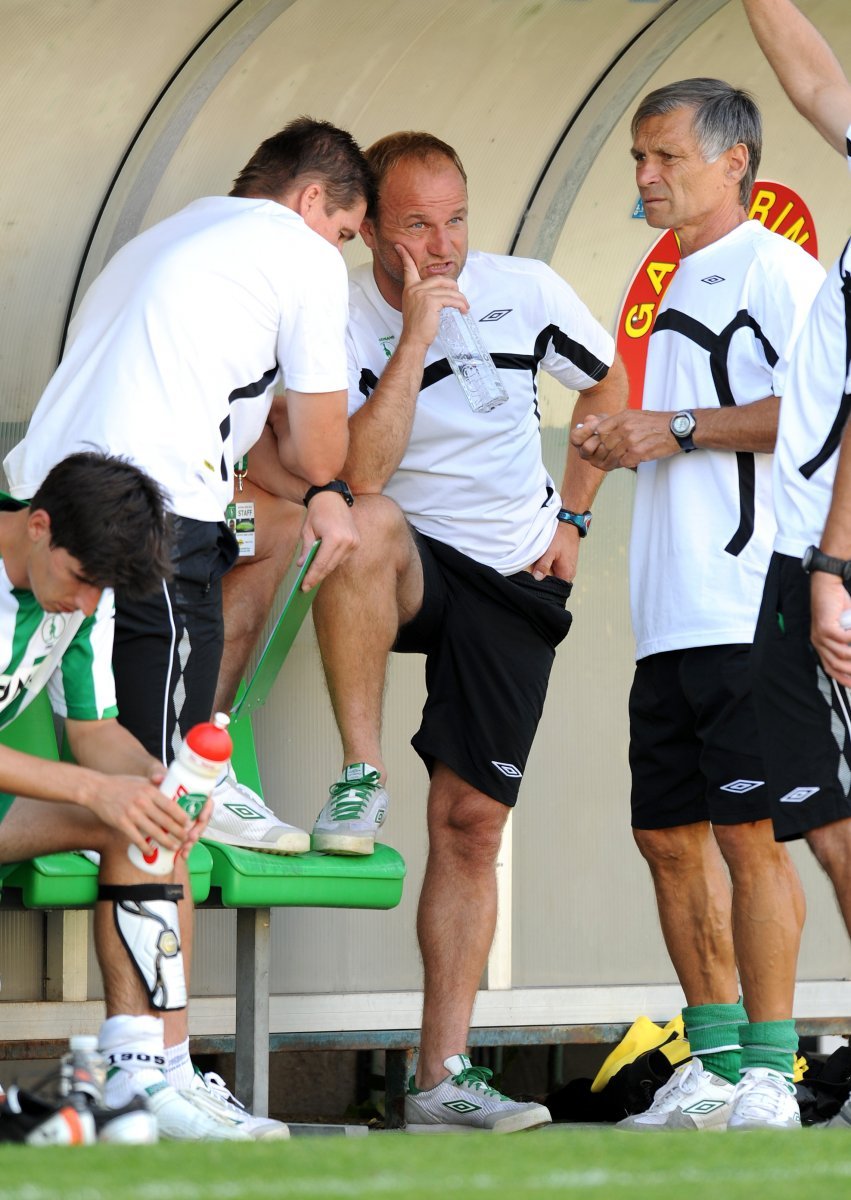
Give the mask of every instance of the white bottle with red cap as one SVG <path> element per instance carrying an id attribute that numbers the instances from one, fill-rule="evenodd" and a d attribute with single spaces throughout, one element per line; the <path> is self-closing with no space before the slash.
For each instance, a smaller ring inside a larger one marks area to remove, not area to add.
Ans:
<path id="1" fill-rule="evenodd" d="M 230 719 L 226 713 L 216 713 L 210 722 L 200 723 L 189 730 L 160 786 L 160 791 L 176 801 L 193 820 L 197 818 L 232 755 L 233 745 L 227 729 Z M 175 852 L 164 848 L 148 837 L 148 850 L 144 855 L 134 843 L 128 847 L 128 857 L 135 866 L 144 871 L 156 875 L 170 874 L 174 867 Z"/>

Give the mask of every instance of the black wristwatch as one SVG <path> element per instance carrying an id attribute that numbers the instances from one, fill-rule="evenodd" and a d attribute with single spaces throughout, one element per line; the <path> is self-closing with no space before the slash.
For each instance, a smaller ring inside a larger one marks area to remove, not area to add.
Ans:
<path id="1" fill-rule="evenodd" d="M 669 424 L 670 431 L 681 448 L 686 454 L 698 449 L 693 440 L 693 434 L 696 427 L 696 420 L 694 414 L 691 410 L 681 410 L 673 415 Z"/>
<path id="2" fill-rule="evenodd" d="M 346 482 L 342 480 L 333 480 L 323 485 L 315 485 L 310 487 L 305 494 L 303 498 L 303 504 L 307 507 L 314 496 L 319 493 L 331 491 L 340 494 L 348 506 L 352 507 L 354 503 L 354 498 Z"/>
<path id="3" fill-rule="evenodd" d="M 562 508 L 556 515 L 557 520 L 563 523 L 572 524 L 577 528 L 580 538 L 586 537 L 590 529 L 592 514 L 590 510 L 579 513 Z"/>
<path id="4" fill-rule="evenodd" d="M 815 571 L 823 572 L 840 577 L 846 585 L 851 583 L 851 560 L 842 559 L 825 554 L 820 548 L 810 545 L 805 551 L 801 561 L 802 569 L 809 574 Z"/>

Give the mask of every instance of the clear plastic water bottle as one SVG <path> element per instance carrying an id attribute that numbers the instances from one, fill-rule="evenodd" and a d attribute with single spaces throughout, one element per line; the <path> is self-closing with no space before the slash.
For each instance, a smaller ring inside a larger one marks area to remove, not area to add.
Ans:
<path id="1" fill-rule="evenodd" d="M 233 753 L 233 744 L 227 729 L 230 717 L 223 713 L 216 713 L 211 722 L 200 723 L 189 730 L 160 786 L 160 791 L 176 801 L 193 820 L 197 818 Z M 144 855 L 134 843 L 128 847 L 128 857 L 135 866 L 142 870 L 155 875 L 169 874 L 173 870 L 175 852 L 163 847 L 148 837 L 148 850 Z"/>
<path id="2" fill-rule="evenodd" d="M 484 413 L 490 411 L 508 400 L 508 395 L 491 358 L 483 343 L 476 323 L 469 314 L 464 314 L 454 307 L 445 307 L 441 310 L 439 326 L 439 338 L 449 363 L 465 394 L 473 412 Z"/>
<path id="3" fill-rule="evenodd" d="M 60 1079 L 59 1092 L 64 1097 L 75 1096 L 84 1098 L 98 1107 L 102 1106 L 107 1067 L 105 1059 L 99 1054 L 97 1037 L 90 1035 L 74 1035 L 69 1040 L 69 1051 L 63 1056 L 60 1066 Z"/>

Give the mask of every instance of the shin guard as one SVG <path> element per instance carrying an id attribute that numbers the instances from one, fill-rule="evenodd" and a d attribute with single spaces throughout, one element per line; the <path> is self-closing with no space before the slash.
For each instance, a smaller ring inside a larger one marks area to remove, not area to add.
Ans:
<path id="1" fill-rule="evenodd" d="M 152 1008 L 158 1011 L 169 1011 L 185 1008 L 187 1001 L 186 983 L 180 944 L 177 901 L 183 898 L 183 886 L 172 884 L 138 884 L 128 886 L 100 885 L 97 899 L 112 902 L 116 930 L 146 989 Z"/>

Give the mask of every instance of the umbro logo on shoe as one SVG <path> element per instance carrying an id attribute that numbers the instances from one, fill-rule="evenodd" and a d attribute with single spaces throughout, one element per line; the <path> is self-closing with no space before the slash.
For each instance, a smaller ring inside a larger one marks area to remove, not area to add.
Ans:
<path id="1" fill-rule="evenodd" d="M 504 775 L 509 778 L 513 778 L 518 779 L 522 778 L 522 772 L 513 764 L 492 760 L 492 765 Z"/>
<path id="2" fill-rule="evenodd" d="M 727 1102 L 726 1100 L 714 1100 L 705 1099 L 682 1109 L 682 1113 L 693 1115 L 706 1115 L 715 1111 L 720 1108 L 724 1107 Z"/>
<path id="3" fill-rule="evenodd" d="M 820 791 L 820 787 L 796 787 L 780 798 L 780 803 L 801 803 L 813 795 Z"/>
<path id="4" fill-rule="evenodd" d="M 739 794 L 749 792 L 765 785 L 763 781 L 739 779 L 721 786 L 720 791 Z"/>
<path id="5" fill-rule="evenodd" d="M 237 816 L 244 820 L 263 820 L 263 815 L 256 810 L 245 804 L 231 803 L 226 802 L 223 807 L 234 813 Z"/>
<path id="6" fill-rule="evenodd" d="M 455 1112 L 465 1114 L 471 1112 L 478 1111 L 481 1106 L 466 1100 L 459 1099 L 451 1101 L 444 1102 L 442 1106 Z"/>

